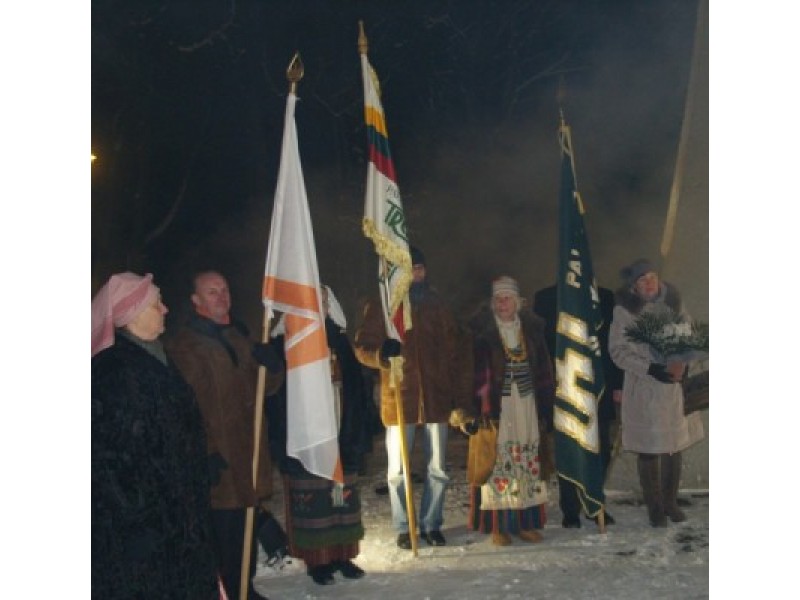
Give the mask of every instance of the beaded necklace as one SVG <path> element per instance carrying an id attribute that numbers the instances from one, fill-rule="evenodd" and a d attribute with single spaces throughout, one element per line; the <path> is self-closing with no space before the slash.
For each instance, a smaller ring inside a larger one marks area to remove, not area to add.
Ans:
<path id="1" fill-rule="evenodd" d="M 527 361 L 528 356 L 524 337 L 520 330 L 519 343 L 516 348 L 509 348 L 502 333 L 500 336 L 506 359 L 512 363 L 521 363 Z"/>

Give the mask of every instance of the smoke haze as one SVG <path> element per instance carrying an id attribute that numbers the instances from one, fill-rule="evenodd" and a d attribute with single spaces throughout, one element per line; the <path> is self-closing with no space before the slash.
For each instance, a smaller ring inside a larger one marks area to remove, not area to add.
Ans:
<path id="1" fill-rule="evenodd" d="M 283 73 L 295 49 L 301 51 L 307 72 L 299 88 L 296 118 L 321 279 L 332 287 L 353 325 L 362 300 L 376 292 L 377 258 L 361 230 L 366 169 L 363 99 L 356 42 L 358 18 L 363 18 L 370 41 L 370 59 L 381 81 L 391 147 L 411 242 L 426 253 L 429 278 L 463 318 L 488 296 L 491 279 L 504 273 L 517 278 L 526 297 L 555 280 L 557 263 L 559 163 L 557 89 L 563 79 L 565 95 L 561 107 L 572 130 L 578 186 L 587 209 L 585 218 L 598 283 L 615 290 L 620 266 L 642 255 L 657 261 L 683 120 L 697 14 L 697 2 L 559 3 L 523 8 L 516 3 L 481 3 L 462 10 L 455 2 L 413 2 L 400 9 L 393 3 L 335 2 L 242 4 L 252 10 L 249 24 L 240 13 L 241 57 L 236 60 L 236 84 L 211 91 L 195 127 L 185 126 L 170 160 L 162 143 L 157 156 L 166 162 L 149 181 L 145 196 L 158 201 L 154 215 L 165 215 L 185 173 L 188 181 L 180 208 L 162 236 L 142 249 L 116 250 L 126 261 L 111 258 L 111 243 L 93 235 L 93 272 L 95 285 L 115 270 L 153 271 L 172 310 L 167 324 L 175 325 L 188 310 L 189 278 L 197 268 L 215 267 L 229 277 L 236 312 L 256 331 L 263 317 L 260 294 L 279 156 L 286 88 Z M 701 42 L 691 134 L 674 248 L 664 265 L 664 275 L 679 285 L 694 316 L 708 318 L 708 33 L 706 18 Z M 121 191 L 106 177 L 93 188 L 93 218 L 119 219 L 106 200 Z M 93 138 L 106 132 L 100 115 L 107 109 L 99 101 Z M 205 61 L 212 72 L 227 64 L 228 54 Z M 206 78 L 197 52 L 184 59 Z"/>

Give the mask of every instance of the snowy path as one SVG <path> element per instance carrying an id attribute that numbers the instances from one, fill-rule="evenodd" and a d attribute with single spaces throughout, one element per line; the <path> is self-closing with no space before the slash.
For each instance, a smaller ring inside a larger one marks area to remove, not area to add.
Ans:
<path id="1" fill-rule="evenodd" d="M 385 455 L 381 436 L 376 437 L 375 454 L 370 458 L 369 475 L 361 479 L 363 517 L 366 533 L 357 562 L 368 573 L 362 580 L 350 581 L 337 576 L 335 585 L 317 586 L 305 573 L 305 565 L 297 559 L 279 571 L 260 566 L 254 585 L 272 600 L 346 598 L 399 600 L 524 599 L 677 599 L 688 600 L 708 597 L 709 573 L 708 494 L 703 491 L 681 493 L 689 521 L 662 529 L 651 528 L 639 499 L 628 492 L 607 491 L 608 509 L 617 521 L 602 536 L 594 523 L 585 520 L 582 529 L 563 529 L 557 502 L 557 486 L 552 485 L 543 542 L 532 546 L 516 539 L 511 547 L 495 547 L 487 536 L 465 529 L 467 492 L 464 467 L 466 440 L 458 434 L 451 434 L 448 460 L 452 482 L 448 490 L 444 534 L 449 544 L 433 549 L 420 540 L 418 555 L 396 548 L 387 496 L 375 495 L 375 487 L 384 481 Z M 279 480 L 272 506 L 280 521 L 284 520 Z M 415 451 L 411 470 L 418 473 L 419 453 Z M 418 506 L 421 489 L 415 488 Z"/>

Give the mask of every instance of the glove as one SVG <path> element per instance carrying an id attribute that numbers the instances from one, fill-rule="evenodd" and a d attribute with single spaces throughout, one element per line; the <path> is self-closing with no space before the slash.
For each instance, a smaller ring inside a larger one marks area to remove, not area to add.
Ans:
<path id="1" fill-rule="evenodd" d="M 675 383 L 671 375 L 667 371 L 665 366 L 661 364 L 655 363 L 651 363 L 648 369 L 647 373 L 652 377 L 661 382 L 666 384 L 670 384 Z"/>
<path id="2" fill-rule="evenodd" d="M 448 422 L 450 426 L 460 429 L 465 434 L 469 436 L 477 433 L 480 425 L 477 419 L 469 417 L 463 408 L 458 408 L 452 410 L 449 416 Z"/>
<path id="3" fill-rule="evenodd" d="M 472 420 L 467 414 L 467 412 L 462 408 L 457 408 L 452 410 L 448 418 L 448 422 L 451 427 L 458 428 Z"/>
<path id="4" fill-rule="evenodd" d="M 402 344 L 396 339 L 389 338 L 384 341 L 380 350 L 380 358 L 382 362 L 386 362 L 391 357 L 399 356 L 402 352 Z"/>
<path id="5" fill-rule="evenodd" d="M 473 420 L 473 421 L 465 423 L 460 426 L 460 430 L 465 434 L 469 436 L 475 435 L 478 431 L 480 427 L 478 420 Z"/>
<path id="6" fill-rule="evenodd" d="M 283 363 L 276 350 L 271 345 L 263 343 L 256 343 L 253 347 L 252 354 L 254 359 L 261 365 L 265 367 L 272 373 L 277 373 L 282 371 L 284 367 Z"/>
<path id="7" fill-rule="evenodd" d="M 208 455 L 207 460 L 209 476 L 209 481 L 212 487 L 218 485 L 221 479 L 222 472 L 228 468 L 228 464 L 219 452 Z"/>

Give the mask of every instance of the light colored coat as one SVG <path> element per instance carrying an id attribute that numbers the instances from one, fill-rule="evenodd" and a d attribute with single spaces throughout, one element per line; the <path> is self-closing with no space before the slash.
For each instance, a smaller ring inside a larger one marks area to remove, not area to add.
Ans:
<path id="1" fill-rule="evenodd" d="M 609 352 L 616 365 L 625 371 L 621 407 L 622 444 L 625 450 L 638 453 L 657 454 L 670 454 L 684 450 L 704 437 L 703 425 L 699 413 L 693 413 L 687 417 L 683 411 L 684 402 L 682 386 L 677 383 L 667 385 L 648 375 L 648 368 L 654 360 L 648 345 L 628 340 L 624 331 L 634 323 L 639 314 L 655 309 L 659 302 L 644 304 L 636 301 L 626 289 L 618 292 L 618 303 L 614 310 L 609 339 Z M 667 283 L 662 290 L 661 301 L 680 313 L 688 320 L 688 314 L 682 311 L 676 290 Z"/>

